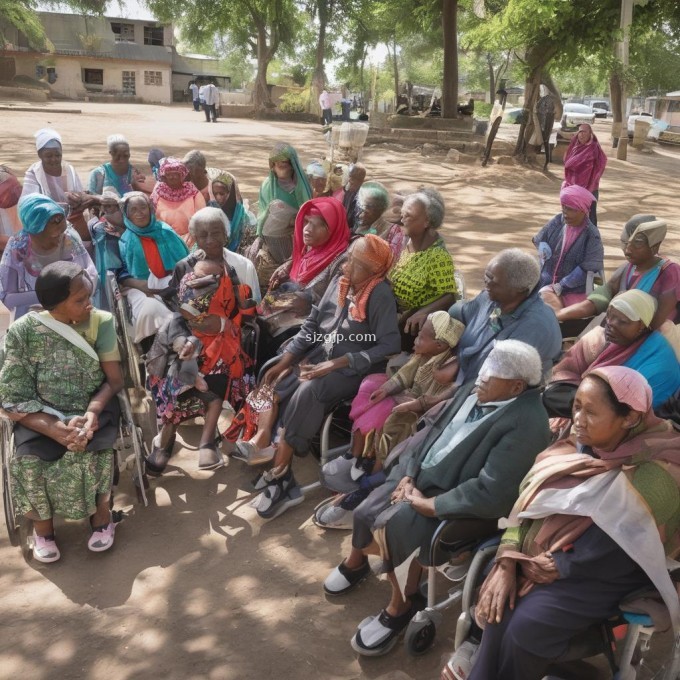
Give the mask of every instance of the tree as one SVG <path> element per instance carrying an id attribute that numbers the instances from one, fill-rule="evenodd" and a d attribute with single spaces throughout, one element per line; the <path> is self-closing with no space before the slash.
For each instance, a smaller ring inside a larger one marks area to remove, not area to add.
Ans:
<path id="1" fill-rule="evenodd" d="M 443 48 L 444 52 L 443 65 L 442 97 L 441 114 L 442 118 L 457 118 L 458 94 L 458 51 L 457 28 L 458 0 L 442 0 L 442 11 L 441 16 L 443 35 Z"/>
<path id="2" fill-rule="evenodd" d="M 185 36 L 189 35 L 197 41 L 216 36 L 225 36 L 231 45 L 245 45 L 257 64 L 254 98 L 255 107 L 259 110 L 272 106 L 267 80 L 267 68 L 281 47 L 292 48 L 296 34 L 302 30 L 300 12 L 294 0 L 232 0 L 228 3 L 222 3 L 211 0 L 147 0 L 148 6 L 160 20 L 177 22 Z"/>

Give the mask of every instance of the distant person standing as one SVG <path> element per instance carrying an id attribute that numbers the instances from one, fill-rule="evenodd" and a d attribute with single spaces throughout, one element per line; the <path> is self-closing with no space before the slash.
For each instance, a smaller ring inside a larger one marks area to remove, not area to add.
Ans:
<path id="1" fill-rule="evenodd" d="M 199 96 L 199 88 L 195 81 L 191 81 L 189 85 L 189 89 L 190 91 L 194 109 L 196 111 L 200 111 Z"/>
<path id="2" fill-rule="evenodd" d="M 209 83 L 202 87 L 204 102 L 203 106 L 206 118 L 206 122 L 210 122 L 212 116 L 212 122 L 217 122 L 217 118 L 216 107 L 219 102 L 219 94 L 216 87 L 213 83 Z"/>
<path id="3" fill-rule="evenodd" d="M 319 104 L 322 111 L 322 124 L 326 125 L 330 125 L 332 122 L 332 102 L 331 97 L 327 90 L 324 88 L 321 93 L 319 97 Z"/>

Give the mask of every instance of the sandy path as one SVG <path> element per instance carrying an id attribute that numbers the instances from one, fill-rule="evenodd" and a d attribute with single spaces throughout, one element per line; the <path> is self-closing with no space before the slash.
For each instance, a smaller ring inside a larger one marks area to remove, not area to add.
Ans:
<path id="1" fill-rule="evenodd" d="M 115 550 L 103 556 L 87 553 L 85 528 L 78 524 L 59 525 L 62 562 L 49 566 L 26 564 L 0 534 L 0 678 L 85 678 L 252 679 L 270 676 L 293 680 L 381 678 L 388 680 L 438 678 L 440 655 L 450 650 L 454 610 L 441 629 L 437 646 L 422 659 L 410 659 L 401 647 L 385 658 L 357 660 L 347 643 L 359 621 L 387 604 L 388 585 L 373 578 L 345 599 L 325 600 L 320 583 L 350 544 L 346 532 L 323 533 L 308 522 L 310 510 L 324 495 L 315 491 L 304 504 L 267 525 L 247 506 L 250 471 L 236 461 L 213 474 L 196 471 L 194 427 L 182 430 L 189 446 L 172 461 L 177 467 L 153 485 L 153 504 L 148 508 L 132 507 L 132 516 L 120 526 Z M 297 146 L 304 163 L 326 151 L 324 141 L 314 126 L 232 120 L 209 124 L 187 107 L 82 104 L 64 105 L 82 109 L 82 115 L 55 113 L 47 105 L 32 112 L 0 111 L 1 161 L 22 172 L 35 158 L 32 133 L 42 126 L 53 126 L 63 135 L 66 159 L 74 164 L 84 182 L 90 169 L 106 159 L 105 136 L 116 131 L 128 136 L 136 165 L 146 169 L 146 152 L 151 145 L 179 155 L 194 147 L 203 149 L 212 165 L 229 169 L 238 177 L 243 195 L 254 201 L 265 171 L 267 154 L 274 141 L 285 140 Z M 412 152 L 403 154 L 371 146 L 363 154 L 370 178 L 383 181 L 392 189 L 422 182 L 436 186 L 445 196 L 449 212 L 443 234 L 472 291 L 480 288 L 484 263 L 501 247 L 515 245 L 529 248 L 530 238 L 559 208 L 560 167 L 547 174 L 519 167 L 450 167 Z M 611 271 L 620 260 L 618 238 L 622 222 L 633 213 L 650 211 L 667 218 L 674 232 L 665 253 L 680 255 L 680 208 L 677 197 L 678 158 L 673 150 L 660 149 L 650 155 L 630 151 L 627 163 L 611 159 L 602 186 L 601 228 Z M 316 462 L 307 458 L 295 467 L 303 484 L 315 479 Z M 117 505 L 133 507 L 127 481 Z"/>

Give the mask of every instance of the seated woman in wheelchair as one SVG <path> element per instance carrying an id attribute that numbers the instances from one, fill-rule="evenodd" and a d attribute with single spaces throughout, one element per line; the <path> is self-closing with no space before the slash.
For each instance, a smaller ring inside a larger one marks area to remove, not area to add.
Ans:
<path id="1" fill-rule="evenodd" d="M 583 300 L 586 296 L 586 284 L 588 272 L 601 272 L 604 265 L 604 249 L 598 229 L 588 218 L 591 204 L 596 199 L 588 190 L 576 185 L 563 187 L 560 193 L 562 211 L 550 220 L 532 240 L 537 249 L 541 263 L 540 294 L 545 303 L 557 311 L 563 307 Z"/>
<path id="2" fill-rule="evenodd" d="M 370 573 L 367 554 L 380 554 L 392 588 L 390 603 L 379 614 L 361 622 L 351 642 L 353 649 L 361 655 L 376 656 L 387 653 L 416 612 L 424 607 L 418 588 L 423 566 L 429 566 L 431 539 L 442 519 L 455 519 L 446 540 L 457 541 L 488 536 L 496 530 L 498 518 L 507 514 L 517 498 L 517 485 L 533 463 L 536 455 L 549 443 L 548 417 L 540 399 L 541 361 L 536 349 L 520 341 L 508 340 L 498 342 L 485 361 L 476 383 L 476 391 L 470 395 L 470 387 L 459 390 L 455 398 L 442 409 L 431 426 L 402 443 L 403 453 L 390 471 L 386 483 L 372 492 L 355 511 L 351 554 L 325 578 L 324 589 L 328 595 L 340 595 L 349 591 Z M 411 562 L 404 596 L 394 573 L 395 568 L 406 561 L 419 548 L 418 558 Z"/>
<path id="3" fill-rule="evenodd" d="M 452 676 L 474 680 L 539 680 L 545 676 L 550 662 L 566 652 L 570 638 L 592 625 L 616 614 L 619 602 L 632 592 L 651 584 L 661 593 L 676 628 L 679 622 L 678 595 L 666 569 L 666 554 L 674 558 L 679 551 L 680 501 L 680 435 L 669 421 L 658 419 L 652 411 L 652 390 L 641 375 L 628 367 L 609 366 L 589 372 L 579 387 L 574 403 L 572 435 L 542 452 L 521 485 L 519 498 L 513 509 L 493 567 L 482 588 L 474 616 L 485 632 L 470 674 Z"/>
<path id="4" fill-rule="evenodd" d="M 132 191 L 126 194 L 120 202 L 125 228 L 119 242 L 120 252 L 125 268 L 130 276 L 121 281 L 121 285 L 130 305 L 133 325 L 133 341 L 137 343 L 155 334 L 164 322 L 170 317 L 171 313 L 157 295 L 167 287 L 174 268 L 178 261 L 187 256 L 188 250 L 184 242 L 171 227 L 156 218 L 151 200 L 144 192 Z"/>
<path id="5" fill-rule="evenodd" d="M 640 290 L 634 289 L 619 294 L 609 303 L 604 327 L 598 326 L 578 340 L 554 368 L 551 380 L 544 394 L 544 402 L 550 414 L 566 418 L 571 414 L 574 395 L 583 376 L 592 369 L 607 366 L 625 366 L 639 371 L 646 379 L 652 389 L 654 409 L 661 406 L 680 388 L 680 366 L 673 347 L 660 331 L 652 331 L 650 327 L 657 308 L 657 302 L 652 296 Z"/>
<path id="6" fill-rule="evenodd" d="M 15 422 L 14 439 L 16 450 L 11 465 L 11 485 L 18 511 L 33 521 L 33 556 L 41 562 L 55 562 L 60 556 L 54 534 L 53 518 L 56 513 L 68 519 L 90 518 L 92 533 L 87 545 L 91 551 L 105 551 L 114 544 L 114 527 L 109 509 L 114 468 L 113 446 L 118 434 L 118 405 L 115 395 L 124 386 L 112 314 L 94 309 L 90 300 L 93 285 L 84 269 L 75 263 L 57 262 L 44 267 L 36 282 L 36 294 L 45 311 L 30 313 L 10 326 L 5 341 L 5 358 L 0 374 L 0 403 L 6 414 Z"/>
<path id="7" fill-rule="evenodd" d="M 268 459 L 274 458 L 273 468 L 263 474 L 255 487 L 264 488 L 257 510 L 262 518 L 272 518 L 302 501 L 303 497 L 293 475 L 291 466 L 293 454 L 305 455 L 313 438 L 320 430 L 325 414 L 334 404 L 355 394 L 363 378 L 367 373 L 385 368 L 388 355 L 398 352 L 400 346 L 395 299 L 385 277 L 392 263 L 392 254 L 388 244 L 375 235 L 368 235 L 353 243 L 342 276 L 333 281 L 298 333 L 286 347 L 278 363 L 265 373 L 264 384 L 274 385 L 278 403 L 274 407 L 274 416 L 267 425 L 262 425 L 249 444 L 249 448 L 261 459 L 265 457 L 261 449 L 268 447 Z M 277 412 L 282 426 L 277 446 L 269 446 Z"/>
<path id="8" fill-rule="evenodd" d="M 225 249 L 229 236 L 229 224 L 223 212 L 215 208 L 204 208 L 194 215 L 189 224 L 189 231 L 198 249 L 177 263 L 168 288 L 163 294 L 173 308 L 178 309 L 157 332 L 153 345 L 147 354 L 147 384 L 155 401 L 160 433 L 154 440 L 152 451 L 146 461 L 147 471 L 152 474 L 162 474 L 172 453 L 177 425 L 184 419 L 204 414 L 205 420 L 199 445 L 199 469 L 213 469 L 223 465 L 223 459 L 215 444 L 216 427 L 225 399 L 237 407 L 246 398 L 252 380 L 245 370 L 253 361 L 242 351 L 242 323 L 255 312 L 255 302 L 250 298 L 251 288 L 241 283 L 230 261 L 235 254 Z M 201 377 L 199 388 L 187 389 L 186 381 L 174 369 L 177 359 L 183 362 L 198 351 L 197 362 Z M 197 274 L 208 272 L 208 286 L 192 289 L 193 284 L 206 282 L 197 279 Z M 180 337 L 184 338 L 183 347 L 173 347 L 173 341 Z M 187 341 L 190 336 L 200 342 L 200 348 L 192 341 Z M 220 272 L 217 276 L 209 272 Z"/>
<path id="9" fill-rule="evenodd" d="M 621 245 L 627 262 L 619 267 L 605 284 L 597 287 L 585 300 L 565 307 L 557 312 L 557 317 L 560 322 L 577 319 L 584 319 L 592 317 L 605 311 L 609 303 L 616 294 L 632 289 L 637 289 L 650 294 L 658 301 L 658 307 L 650 326 L 654 330 L 658 330 L 665 321 L 679 322 L 678 312 L 680 303 L 680 265 L 658 254 L 667 233 L 667 223 L 651 215 L 639 214 L 632 217 L 625 225 L 621 234 Z"/>

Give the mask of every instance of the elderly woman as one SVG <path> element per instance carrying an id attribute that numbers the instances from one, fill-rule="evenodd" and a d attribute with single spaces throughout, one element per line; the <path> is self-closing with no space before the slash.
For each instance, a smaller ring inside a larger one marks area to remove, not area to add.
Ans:
<path id="1" fill-rule="evenodd" d="M 113 319 L 109 313 L 93 309 L 90 299 L 93 292 L 93 285 L 87 273 L 75 262 L 54 262 L 42 270 L 36 281 L 36 296 L 45 311 L 29 314 L 10 326 L 5 339 L 5 358 L 0 374 L 0 405 L 15 423 L 14 438 L 16 453 L 10 468 L 13 499 L 19 512 L 33 521 L 33 557 L 40 562 L 54 562 L 61 557 L 54 536 L 53 516 L 58 514 L 70 519 L 90 518 L 92 533 L 88 542 L 89 549 L 98 552 L 110 549 L 114 540 L 114 526 L 109 509 L 114 468 L 114 443 L 118 434 L 118 408 L 115 395 L 124 386 Z"/>
<path id="2" fill-rule="evenodd" d="M 545 302 L 557 311 L 563 307 L 584 300 L 586 296 L 586 280 L 589 272 L 600 272 L 603 268 L 604 250 L 598 229 L 588 218 L 588 211 L 594 198 L 587 190 L 577 186 L 570 186 L 562 189 L 560 193 L 562 212 L 551 219 L 532 240 L 537 249 L 541 263 L 540 293 Z"/>
<path id="3" fill-rule="evenodd" d="M 4 250 L 10 237 L 22 228 L 17 211 L 18 202 L 22 193 L 22 187 L 14 173 L 6 166 L 0 164 L 0 250 Z"/>
<path id="4" fill-rule="evenodd" d="M 185 244 L 172 228 L 155 217 L 153 205 L 146 193 L 136 191 L 127 193 L 120 203 L 125 229 L 119 241 L 120 254 L 125 268 L 129 276 L 121 282 L 131 308 L 134 331 L 133 342 L 139 342 L 153 335 L 170 315 L 169 311 L 156 295 L 167 287 L 171 275 L 177 262 L 189 253 Z"/>
<path id="5" fill-rule="evenodd" d="M 482 538 L 496 531 L 497 519 L 507 515 L 516 499 L 519 483 L 534 462 L 534 458 L 549 442 L 548 418 L 540 399 L 541 361 L 535 349 L 523 343 L 511 340 L 499 342 L 486 359 L 476 383 L 476 392 L 461 394 L 441 412 L 418 444 L 407 445 L 397 464 L 391 469 L 386 483 L 374 491 L 355 511 L 351 555 L 333 570 L 324 583 L 324 591 L 331 595 L 345 594 L 370 573 L 367 554 L 380 554 L 392 588 L 390 603 L 377 616 L 366 619 L 360 624 L 351 644 L 360 655 L 373 656 L 384 654 L 394 646 L 400 633 L 423 603 L 417 593 L 423 566 L 430 566 L 430 545 L 433 534 L 443 519 L 453 520 L 446 541 Z M 403 597 L 393 570 L 408 559 L 419 548 L 418 557 L 411 563 Z"/>
<path id="6" fill-rule="evenodd" d="M 197 211 L 206 206 L 205 200 L 200 192 L 188 179 L 188 169 L 179 159 L 172 157 L 166 157 L 161 160 L 158 175 L 158 180 L 151 195 L 151 200 L 154 206 L 157 218 L 172 227 L 178 235 L 187 240 L 189 220 Z"/>
<path id="7" fill-rule="evenodd" d="M 345 207 L 348 223 L 350 229 L 353 233 L 357 216 L 357 206 L 358 192 L 366 178 L 366 169 L 364 165 L 360 163 L 355 163 L 349 166 L 348 180 L 344 188 L 343 206 Z"/>
<path id="8" fill-rule="evenodd" d="M 260 187 L 259 196 L 259 210 L 257 226 L 257 235 L 260 236 L 266 219 L 269 206 L 273 200 L 278 199 L 283 201 L 297 210 L 307 201 L 312 198 L 312 191 L 295 149 L 287 144 L 280 143 L 275 146 L 269 156 L 269 174 Z"/>
<path id="9" fill-rule="evenodd" d="M 518 500 L 514 507 L 493 568 L 483 585 L 474 616 L 485 631 L 468 680 L 539 680 L 547 674 L 550 663 L 566 652 L 570 639 L 593 624 L 615 615 L 622 598 L 651 583 L 663 597 L 676 630 L 680 620 L 677 592 L 667 572 L 666 554 L 675 559 L 678 552 L 680 435 L 670 423 L 653 415 L 651 390 L 642 376 L 630 368 L 610 366 L 594 370 L 584 378 L 575 397 L 573 416 L 574 433 L 542 453 L 522 483 Z"/>
<path id="10" fill-rule="evenodd" d="M 592 194 L 595 200 L 591 204 L 589 212 L 589 219 L 593 224 L 597 225 L 596 207 L 599 196 L 599 183 L 607 163 L 607 158 L 589 124 L 580 124 L 578 128 L 578 133 L 572 137 L 564 157 L 564 178 L 563 187 L 575 185 L 585 188 Z"/>
<path id="11" fill-rule="evenodd" d="M 207 204 L 210 201 L 215 199 L 212 189 L 210 178 L 222 172 L 216 168 L 208 167 L 206 157 L 201 151 L 195 149 L 187 152 L 182 161 L 187 168 L 189 173 L 188 178 L 202 194 Z"/>
<path id="12" fill-rule="evenodd" d="M 205 418 L 199 446 L 199 469 L 212 469 L 223 465 L 223 460 L 214 443 L 217 423 L 225 399 L 237 407 L 242 403 L 250 388 L 246 369 L 252 360 L 243 354 L 241 347 L 241 327 L 243 320 L 254 312 L 254 303 L 249 304 L 250 288 L 242 284 L 236 269 L 232 264 L 235 258 L 246 259 L 226 249 L 229 236 L 229 225 L 221 210 L 207 207 L 194 214 L 189 227 L 198 249 L 177 263 L 169 287 L 164 296 L 170 297 L 174 307 L 180 308 L 179 297 L 191 278 L 197 262 L 202 261 L 213 264 L 223 272 L 216 287 L 206 305 L 207 311 L 188 322 L 190 333 L 201 343 L 198 364 L 207 385 L 207 391 L 192 390 L 182 392 L 180 382 L 169 374 L 169 369 L 175 356 L 182 354 L 171 347 L 172 325 L 180 322 L 186 325 L 178 315 L 168 321 L 159 331 L 153 345 L 147 355 L 148 385 L 155 401 L 160 432 L 154 441 L 152 451 L 146 462 L 148 472 L 159 475 L 165 468 L 172 453 L 177 425 L 186 418 L 202 414 Z"/>
<path id="13" fill-rule="evenodd" d="M 39 160 L 28 168 L 25 174 L 23 187 L 22 196 L 38 193 L 48 196 L 64 207 L 69 206 L 69 221 L 84 241 L 89 241 L 89 234 L 83 215 L 83 211 L 95 204 L 96 199 L 86 194 L 74 167 L 62 161 L 62 138 L 55 130 L 44 128 L 35 133 L 36 147 Z"/>
<path id="14" fill-rule="evenodd" d="M 450 255 L 438 230 L 443 224 L 445 209 L 441 195 L 433 189 L 422 189 L 406 198 L 401 211 L 404 230 L 409 241 L 389 275 L 400 312 L 400 326 L 403 330 L 404 340 L 404 349 L 410 350 L 413 340 L 431 312 L 447 309 L 455 302 L 457 290 L 454 275 L 454 266 Z"/>
<path id="15" fill-rule="evenodd" d="M 269 282 L 269 288 L 262 305 L 262 324 L 264 332 L 261 344 L 260 359 L 265 360 L 271 357 L 282 340 L 290 336 L 290 329 L 298 327 L 308 316 L 313 305 L 318 303 L 335 277 L 339 274 L 347 256 L 349 241 L 349 232 L 343 207 L 335 198 L 325 197 L 310 200 L 303 205 L 296 215 L 292 258 L 275 270 Z"/>
<path id="16" fill-rule="evenodd" d="M 233 252 L 242 252 L 252 239 L 248 238 L 249 217 L 235 177 L 231 173 L 224 171 L 217 171 L 210 181 L 211 188 L 214 199 L 208 202 L 209 206 L 221 209 L 229 222 L 230 228 L 230 237 L 227 248 Z"/>
<path id="17" fill-rule="evenodd" d="M 358 191 L 357 206 L 357 222 L 353 233 L 362 236 L 368 233 L 375 234 L 387 241 L 394 255 L 395 263 L 398 261 L 406 240 L 400 225 L 391 223 L 385 214 L 390 205 L 389 195 L 385 187 L 378 182 L 365 182 Z"/>
<path id="18" fill-rule="evenodd" d="M 41 194 L 35 193 L 19 199 L 18 213 L 22 226 L 22 230 L 10 238 L 0 261 L 0 299 L 10 311 L 14 319 L 18 319 L 32 307 L 39 304 L 35 291 L 36 280 L 42 268 L 56 261 L 72 262 L 87 270 L 88 274 L 93 282 L 97 281 L 96 268 L 85 249 L 79 236 L 68 224 L 63 208 L 50 198 Z"/>
<path id="19" fill-rule="evenodd" d="M 92 170 L 89 179 L 89 192 L 100 196 L 105 189 L 114 191 L 121 197 L 132 191 L 143 191 L 150 194 L 156 181 L 152 178 L 148 178 L 130 164 L 130 147 L 125 137 L 119 134 L 112 134 L 107 139 L 108 152 L 111 158 L 110 162 L 105 163 Z"/>
<path id="20" fill-rule="evenodd" d="M 93 217 L 88 223 L 88 227 L 94 247 L 94 258 L 99 280 L 99 284 L 93 298 L 94 303 L 97 308 L 110 311 L 106 290 L 107 286 L 106 282 L 107 272 L 112 271 L 120 284 L 130 276 L 124 266 L 120 253 L 120 238 L 125 230 L 122 213 L 117 195 L 112 192 L 104 191 L 101 197 L 101 213 L 99 217 Z"/>
<path id="21" fill-rule="evenodd" d="M 606 366 L 625 366 L 636 370 L 645 377 L 652 390 L 654 409 L 662 404 L 680 388 L 680 365 L 668 340 L 658 331 L 652 331 L 650 326 L 658 305 L 652 296 L 637 289 L 633 289 L 619 294 L 610 301 L 604 327 L 598 326 L 579 339 L 554 368 L 550 384 L 544 396 L 546 406 L 557 415 L 567 417 L 571 411 L 574 395 L 583 376 L 596 368 Z"/>
<path id="22" fill-rule="evenodd" d="M 269 444 L 272 429 L 260 429 L 250 443 L 259 460 L 274 458 L 273 467 L 260 478 L 259 488 L 266 487 L 260 498 L 257 510 L 262 518 L 273 518 L 304 499 L 295 481 L 291 466 L 293 454 L 306 455 L 313 436 L 319 431 L 327 409 L 334 404 L 355 394 L 364 375 L 385 369 L 387 356 L 398 351 L 399 343 L 395 302 L 389 285 L 384 278 L 391 264 L 391 253 L 386 243 L 371 234 L 353 244 L 342 276 L 333 281 L 296 336 L 286 347 L 279 362 L 265 373 L 264 384 L 275 386 L 278 401 L 278 412 L 282 427 L 278 443 L 267 455 L 261 450 Z"/>
<path id="23" fill-rule="evenodd" d="M 665 321 L 678 322 L 678 308 L 680 304 L 680 265 L 658 254 L 667 233 L 667 223 L 651 215 L 638 214 L 632 217 L 625 225 L 621 234 L 621 244 L 627 263 L 620 266 L 605 284 L 597 287 L 584 301 L 565 308 L 557 312 L 557 317 L 560 322 L 573 319 L 588 318 L 605 311 L 610 301 L 617 293 L 632 289 L 637 289 L 650 294 L 658 301 L 657 311 L 650 325 L 653 330 L 659 329 Z"/>

